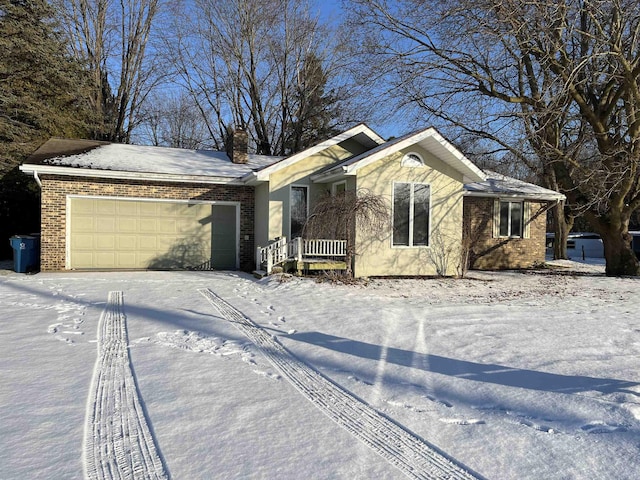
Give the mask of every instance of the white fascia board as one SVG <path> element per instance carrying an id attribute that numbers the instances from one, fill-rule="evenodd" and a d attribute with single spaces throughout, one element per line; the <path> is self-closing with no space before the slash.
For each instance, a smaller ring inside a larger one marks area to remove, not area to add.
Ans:
<path id="1" fill-rule="evenodd" d="M 508 193 L 473 191 L 475 192 L 464 191 L 464 197 L 474 197 L 497 198 L 507 198 L 515 200 L 529 200 L 552 201 L 559 201 L 566 200 L 566 195 L 557 192 L 548 194 L 544 193 Z"/>
<path id="2" fill-rule="evenodd" d="M 466 183 L 470 183 L 474 181 L 482 181 L 486 180 L 486 176 L 482 170 L 477 167 L 433 128 L 432 127 L 407 138 L 375 153 L 351 164 L 347 166 L 347 174 L 354 173 L 360 168 L 364 167 L 384 157 L 406 148 L 419 144 L 424 140 L 431 137 L 439 143 L 447 152 L 453 158 L 444 158 L 437 152 L 431 151 L 428 147 L 421 145 L 426 150 L 463 174 Z"/>
<path id="3" fill-rule="evenodd" d="M 472 162 L 460 151 L 443 137 L 434 129 L 428 129 L 434 132 L 430 135 L 435 139 L 455 157 L 455 159 L 463 165 L 464 169 L 457 169 L 463 172 L 465 182 L 485 181 L 487 178 L 486 174 Z M 469 171 L 465 172 L 464 168 Z M 455 168 L 455 165 L 450 165 Z"/>
<path id="4" fill-rule="evenodd" d="M 255 179 L 250 174 L 242 178 L 247 182 L 269 181 L 269 175 L 283 168 L 285 168 L 303 159 L 355 136 L 361 133 L 364 133 L 378 144 L 384 143 L 384 139 L 364 124 L 360 124 L 325 141 L 298 153 L 294 154 L 287 158 L 254 173 Z"/>
<path id="5" fill-rule="evenodd" d="M 143 181 L 151 181 L 185 183 L 221 184 L 230 185 L 245 185 L 238 177 L 226 177 L 191 175 L 181 175 L 156 173 L 107 170 L 87 169 L 68 167 L 24 164 L 19 167 L 22 172 L 43 175 L 57 175 L 90 178 L 123 179 Z"/>

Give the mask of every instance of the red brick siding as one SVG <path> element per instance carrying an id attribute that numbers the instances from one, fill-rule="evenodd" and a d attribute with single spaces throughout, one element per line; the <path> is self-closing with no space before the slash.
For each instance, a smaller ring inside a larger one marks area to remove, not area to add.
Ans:
<path id="1" fill-rule="evenodd" d="M 91 179 L 76 177 L 49 175 L 43 175 L 41 179 L 42 183 L 41 238 L 41 270 L 46 271 L 56 271 L 65 269 L 66 253 L 65 245 L 66 237 L 66 195 L 82 195 L 137 198 L 154 198 L 161 199 L 240 202 L 240 267 L 249 270 L 254 264 L 254 187 L 243 186 L 152 182 L 110 179 Z"/>
<path id="2" fill-rule="evenodd" d="M 482 270 L 528 268 L 545 260 L 546 225 L 546 212 L 544 203 L 530 202 L 530 238 L 493 238 L 493 220 L 494 198 L 464 197 L 464 229 L 465 245 L 469 245 L 470 251 L 470 268 Z"/>

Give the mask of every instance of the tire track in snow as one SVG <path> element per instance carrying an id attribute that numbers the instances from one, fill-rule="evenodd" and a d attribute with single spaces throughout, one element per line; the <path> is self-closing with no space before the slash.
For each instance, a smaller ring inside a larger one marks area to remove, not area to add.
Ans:
<path id="1" fill-rule="evenodd" d="M 468 480 L 482 478 L 462 467 L 438 449 L 391 420 L 298 359 L 281 345 L 275 338 L 209 289 L 198 290 L 224 317 L 256 344 L 273 365 L 292 383 L 294 387 L 329 417 L 363 442 L 410 478 L 426 480 L 435 479 Z"/>
<path id="2" fill-rule="evenodd" d="M 126 317 L 123 312 L 123 294 L 119 291 L 109 292 L 107 304 L 101 316 L 98 329 L 98 356 L 88 400 L 85 426 L 84 459 L 85 477 L 90 480 L 134 479 L 138 480 L 167 479 L 168 477 L 146 419 L 130 364 L 126 324 Z"/>

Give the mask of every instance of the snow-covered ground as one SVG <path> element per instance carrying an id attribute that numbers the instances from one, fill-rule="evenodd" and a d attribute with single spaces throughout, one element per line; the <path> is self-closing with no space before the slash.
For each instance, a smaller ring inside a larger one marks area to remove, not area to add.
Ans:
<path id="1" fill-rule="evenodd" d="M 241 273 L 207 272 L 57 273 L 28 275 L 0 272 L 0 349 L 3 369 L 0 378 L 0 479 L 116 478 L 112 468 L 123 468 L 123 478 L 224 479 L 348 479 L 436 477 L 419 463 L 449 459 L 453 479 L 461 470 L 489 479 L 638 479 L 640 471 L 640 279 L 603 277 L 603 265 L 560 261 L 556 269 L 532 272 L 471 272 L 466 279 L 380 279 L 357 285 L 335 285 L 307 279 L 274 276 L 259 280 Z"/>

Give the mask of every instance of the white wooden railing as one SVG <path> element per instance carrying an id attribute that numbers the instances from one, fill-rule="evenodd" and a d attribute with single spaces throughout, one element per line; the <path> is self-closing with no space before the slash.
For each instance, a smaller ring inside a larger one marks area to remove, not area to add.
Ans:
<path id="1" fill-rule="evenodd" d="M 264 266 L 268 275 L 271 273 L 273 266 L 290 259 L 301 261 L 305 258 L 324 257 L 346 257 L 346 240 L 318 239 L 304 239 L 300 237 L 294 238 L 291 242 L 287 242 L 286 237 L 282 238 L 269 244 L 267 247 L 258 247 L 256 254 L 256 269 L 261 270 Z"/>
<path id="2" fill-rule="evenodd" d="M 264 266 L 268 274 L 270 273 L 274 265 L 284 262 L 287 258 L 288 250 L 286 237 L 282 237 L 282 238 L 271 243 L 265 247 L 257 247 L 256 256 L 256 269 L 259 270 Z"/>

